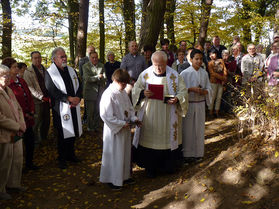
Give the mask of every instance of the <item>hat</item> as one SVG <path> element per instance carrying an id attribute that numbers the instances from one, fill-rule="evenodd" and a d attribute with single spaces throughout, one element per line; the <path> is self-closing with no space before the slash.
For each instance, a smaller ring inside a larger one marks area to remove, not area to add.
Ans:
<path id="1" fill-rule="evenodd" d="M 278 37 L 279 39 L 279 33 L 274 33 L 273 39 L 274 38 Z"/>

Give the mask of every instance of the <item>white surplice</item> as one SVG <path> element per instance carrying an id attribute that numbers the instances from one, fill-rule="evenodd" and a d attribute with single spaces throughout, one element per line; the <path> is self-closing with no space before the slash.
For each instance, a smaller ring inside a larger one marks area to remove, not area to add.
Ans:
<path id="1" fill-rule="evenodd" d="M 187 90 L 184 83 L 182 78 L 178 75 L 176 71 L 168 67 L 167 68 L 166 75 L 171 74 L 177 75 L 177 79 L 176 96 L 179 102 L 175 105 L 165 104 L 162 100 L 150 99 L 146 98 L 141 101 L 139 105 L 137 105 L 139 100 L 141 91 L 147 89 L 149 84 L 160 84 L 164 86 L 164 95 L 170 94 L 169 88 L 173 88 L 168 85 L 168 78 L 165 76 L 162 77 L 154 75 L 154 70 L 152 65 L 151 67 L 142 72 L 139 77 L 132 90 L 133 105 L 140 109 L 144 108 L 142 120 L 143 124 L 140 130 L 139 140 L 138 144 L 144 147 L 153 149 L 158 150 L 167 150 L 172 148 L 171 140 L 170 132 L 171 134 L 171 109 L 173 105 L 175 108 L 175 113 L 178 115 L 177 132 L 175 132 L 175 136 L 177 141 L 177 145 L 180 145 L 182 142 L 182 131 L 181 133 L 182 115 L 186 115 L 188 104 L 188 97 Z M 135 145 L 135 136 L 133 144 Z M 150 72 L 149 75 L 145 72 Z"/>
<path id="2" fill-rule="evenodd" d="M 138 120 L 136 116 L 135 117 L 134 109 L 128 96 L 125 90 L 122 91 L 118 90 L 116 84 L 112 83 L 104 92 L 101 99 L 100 104 L 100 116 L 104 122 L 103 137 L 103 147 L 102 162 L 100 176 L 100 182 L 105 183 L 111 183 L 116 186 L 123 186 L 123 181 L 130 178 L 131 154 L 131 133 L 130 129 L 122 129 L 126 122 Z"/>
<path id="3" fill-rule="evenodd" d="M 183 155 L 185 157 L 203 157 L 204 153 L 204 141 L 205 119 L 205 102 L 209 106 L 211 102 L 211 98 L 212 92 L 210 82 L 208 77 L 208 73 L 202 68 L 197 71 L 191 66 L 180 73 L 181 76 L 184 80 L 187 88 L 196 87 L 200 87 L 208 91 L 208 95 L 200 95 L 193 92 L 189 92 L 189 102 L 188 111 L 186 116 L 183 120 L 182 127 L 182 133 Z"/>

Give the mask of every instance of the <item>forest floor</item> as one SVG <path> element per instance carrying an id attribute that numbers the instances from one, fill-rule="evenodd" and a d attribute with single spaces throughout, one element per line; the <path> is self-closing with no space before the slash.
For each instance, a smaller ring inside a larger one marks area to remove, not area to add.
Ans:
<path id="1" fill-rule="evenodd" d="M 57 158 L 55 138 L 51 132 L 50 139 L 35 150 L 35 163 L 41 166 L 41 170 L 24 173 L 22 181 L 24 187 L 28 187 L 27 191 L 19 194 L 11 193 L 13 199 L 8 201 L 0 201 L 0 209 L 29 208 L 45 209 L 72 208 L 102 208 L 106 209 L 151 208 L 198 209 L 279 209 L 279 140 L 272 140 L 247 131 L 239 134 L 237 120 L 229 115 L 224 117 L 212 120 L 206 122 L 205 143 L 205 156 L 203 161 L 192 165 L 184 166 L 177 174 L 159 176 L 153 179 L 147 178 L 143 169 L 136 167 L 132 170 L 137 184 L 126 186 L 120 191 L 113 191 L 107 186 L 98 181 L 102 148 L 102 133 L 93 137 L 86 133 L 76 142 L 76 153 L 83 161 L 78 164 L 70 164 L 69 169 L 62 170 L 57 167 Z M 96 182 L 88 185 L 92 181 Z"/>

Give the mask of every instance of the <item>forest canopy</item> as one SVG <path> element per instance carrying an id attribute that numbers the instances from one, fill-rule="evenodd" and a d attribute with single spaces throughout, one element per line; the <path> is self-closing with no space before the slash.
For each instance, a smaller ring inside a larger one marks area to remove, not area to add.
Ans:
<path id="1" fill-rule="evenodd" d="M 227 1 L 219 0 L 105 0 L 48 0 L 1 0 L 0 46 L 1 50 L 0 57 L 14 56 L 18 61 L 30 62 L 30 52 L 36 50 L 40 51 L 46 65 L 50 65 L 50 53 L 57 45 L 65 48 L 69 57 L 69 62 L 73 65 L 77 59 L 85 55 L 86 45 L 93 44 L 97 50 L 102 61 L 106 59 L 106 53 L 111 50 L 116 54 L 116 58 L 120 60 L 127 52 L 127 42 L 134 39 L 139 43 L 141 48 L 146 44 L 160 48 L 159 39 L 168 38 L 172 45 L 178 46 L 179 41 L 186 40 L 188 48 L 198 43 L 202 43 L 206 40 L 211 40 L 213 36 L 218 35 L 223 45 L 230 46 L 233 36 L 239 35 L 244 47 L 249 43 L 262 43 L 265 47 L 271 42 L 273 33 L 277 31 L 279 7 L 278 0 L 231 0 Z M 80 29 L 81 21 L 81 15 L 88 20 L 88 25 Z M 78 34 L 86 29 L 86 36 L 81 40 Z M 87 12 L 80 6 L 88 2 Z M 155 21 L 151 18 L 156 17 Z"/>

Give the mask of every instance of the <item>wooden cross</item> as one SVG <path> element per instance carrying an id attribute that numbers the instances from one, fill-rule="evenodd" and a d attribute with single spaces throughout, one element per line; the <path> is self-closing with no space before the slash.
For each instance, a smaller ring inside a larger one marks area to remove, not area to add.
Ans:
<path id="1" fill-rule="evenodd" d="M 146 73 L 144 77 L 145 80 L 149 79 L 148 73 Z"/>
<path id="2" fill-rule="evenodd" d="M 77 82 L 78 78 L 74 75 L 73 79 L 75 80 L 75 86 L 77 86 Z"/>
<path id="3" fill-rule="evenodd" d="M 172 86 L 174 90 L 175 93 L 177 91 L 177 87 L 175 81 L 175 80 L 177 77 L 172 73 L 170 77 L 170 78 L 172 81 Z"/>

